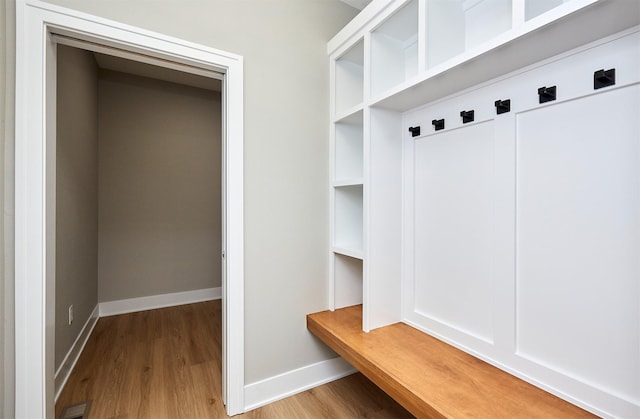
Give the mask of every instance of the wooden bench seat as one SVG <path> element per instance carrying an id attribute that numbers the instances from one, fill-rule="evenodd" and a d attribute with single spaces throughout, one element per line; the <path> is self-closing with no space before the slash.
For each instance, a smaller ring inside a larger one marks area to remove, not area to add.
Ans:
<path id="1" fill-rule="evenodd" d="M 488 418 L 560 418 L 594 417 L 590 413 L 431 336 L 403 323 L 398 323 L 365 333 L 361 331 L 362 319 L 362 306 L 354 306 L 332 311 L 325 311 L 307 315 L 307 328 L 330 347 L 418 418 L 463 418 L 467 417 Z"/>

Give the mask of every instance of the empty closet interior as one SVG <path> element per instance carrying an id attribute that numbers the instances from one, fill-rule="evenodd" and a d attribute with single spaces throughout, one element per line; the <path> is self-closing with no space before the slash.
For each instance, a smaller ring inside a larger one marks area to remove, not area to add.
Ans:
<path id="1" fill-rule="evenodd" d="M 100 303 L 221 287 L 221 80 L 194 75 L 58 44 L 57 53 L 56 208 L 55 361 L 57 373 L 89 317 L 98 315 Z"/>

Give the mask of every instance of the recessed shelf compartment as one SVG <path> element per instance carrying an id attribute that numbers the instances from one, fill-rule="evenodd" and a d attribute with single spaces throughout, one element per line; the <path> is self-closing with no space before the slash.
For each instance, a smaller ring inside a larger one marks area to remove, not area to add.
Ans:
<path id="1" fill-rule="evenodd" d="M 426 0 L 426 31 L 427 35 L 426 50 L 427 68 L 433 67 L 451 58 L 475 47 L 511 29 L 512 25 L 512 13 L 511 0 L 461 0 L 457 1 L 445 0 Z"/>
<path id="2" fill-rule="evenodd" d="M 336 116 L 363 103 L 364 65 L 364 42 L 361 40 L 335 61 L 335 110 Z"/>
<path id="3" fill-rule="evenodd" d="M 362 257 L 353 257 L 349 254 L 341 254 L 336 248 L 334 255 L 333 271 L 334 283 L 334 308 L 338 309 L 363 303 L 363 264 Z"/>
<path id="4" fill-rule="evenodd" d="M 353 185 L 349 186 L 334 187 L 334 203 L 335 207 L 334 230 L 334 241 L 333 246 L 341 248 L 350 249 L 362 252 L 363 246 L 363 185 Z"/>
<path id="5" fill-rule="evenodd" d="M 336 182 L 342 182 L 346 180 L 361 179 L 358 183 L 362 183 L 363 171 L 363 112 L 360 111 L 334 125 L 335 131 L 335 169 L 334 178 Z"/>
<path id="6" fill-rule="evenodd" d="M 413 77 L 418 74 L 418 0 L 412 0 L 404 6 L 371 33 L 371 94 L 376 96 Z"/>
<path id="7" fill-rule="evenodd" d="M 571 2 L 573 0 L 525 0 L 525 20 L 529 20 L 534 18 L 555 8 L 562 5 L 562 4 Z"/>

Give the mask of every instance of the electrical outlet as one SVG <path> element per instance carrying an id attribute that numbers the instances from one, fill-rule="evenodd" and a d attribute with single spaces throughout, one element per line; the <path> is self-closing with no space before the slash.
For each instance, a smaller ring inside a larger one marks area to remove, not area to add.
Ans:
<path id="1" fill-rule="evenodd" d="M 68 309 L 68 323 L 70 326 L 73 322 L 74 316 L 73 308 L 73 305 L 70 305 Z"/>

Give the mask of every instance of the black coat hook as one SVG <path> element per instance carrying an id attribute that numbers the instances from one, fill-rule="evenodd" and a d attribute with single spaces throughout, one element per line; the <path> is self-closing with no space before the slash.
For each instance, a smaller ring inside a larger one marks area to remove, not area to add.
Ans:
<path id="1" fill-rule="evenodd" d="M 409 127 L 408 129 L 412 136 L 413 137 L 419 136 L 420 134 L 420 126 L 415 126 L 417 127 Z"/>
<path id="2" fill-rule="evenodd" d="M 602 69 L 594 72 L 594 91 L 601 88 L 610 86 L 615 85 L 615 68 L 607 70 Z"/>
<path id="3" fill-rule="evenodd" d="M 444 119 L 436 120 L 435 119 L 431 121 L 436 131 L 441 130 L 445 128 L 445 121 Z"/>
<path id="4" fill-rule="evenodd" d="M 462 122 L 466 124 L 466 123 L 473 122 L 474 120 L 474 110 L 470 110 L 468 111 L 462 111 L 461 110 L 460 115 L 462 118 Z"/>
<path id="5" fill-rule="evenodd" d="M 498 100 L 494 102 L 494 104 L 496 108 L 496 112 L 497 114 L 501 114 L 510 112 L 510 99 L 505 99 L 507 100 Z"/>
<path id="6" fill-rule="evenodd" d="M 538 89 L 539 101 L 539 103 L 543 103 L 556 100 L 556 86 L 547 87 L 545 86 Z"/>

